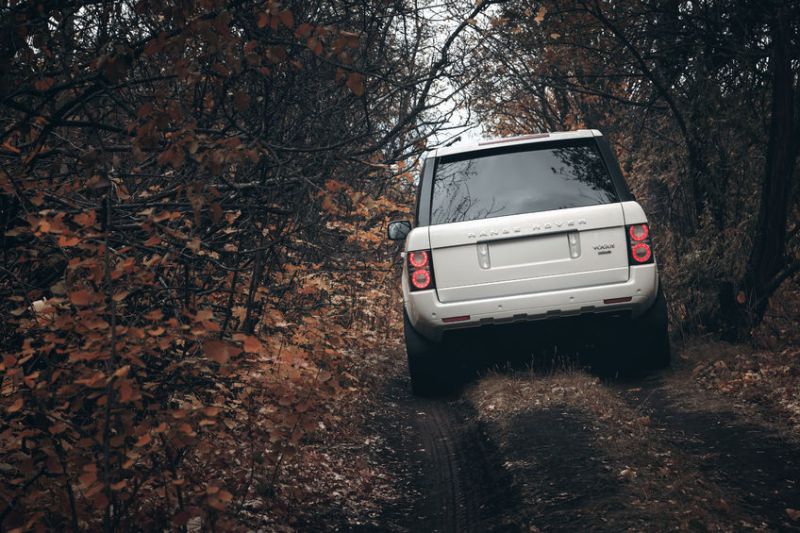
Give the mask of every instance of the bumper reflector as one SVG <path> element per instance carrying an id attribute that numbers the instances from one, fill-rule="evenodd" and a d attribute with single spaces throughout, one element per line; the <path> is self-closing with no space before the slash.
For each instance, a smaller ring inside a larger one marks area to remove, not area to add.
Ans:
<path id="1" fill-rule="evenodd" d="M 443 323 L 450 323 L 457 322 L 466 321 L 470 319 L 470 315 L 466 315 L 462 316 L 459 316 L 442 318 Z"/>
<path id="2" fill-rule="evenodd" d="M 609 304 L 626 303 L 631 301 L 633 297 L 621 297 L 617 298 L 607 299 L 604 300 L 604 304 Z"/>

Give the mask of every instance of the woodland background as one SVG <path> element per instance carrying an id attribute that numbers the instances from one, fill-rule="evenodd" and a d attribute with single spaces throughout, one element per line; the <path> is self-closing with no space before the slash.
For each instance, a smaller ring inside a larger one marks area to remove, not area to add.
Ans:
<path id="1" fill-rule="evenodd" d="M 797 319 L 798 228 L 797 145 L 799 130 L 800 6 L 793 2 L 553 1 L 415 3 L 403 0 L 236 1 L 7 0 L 0 5 L 0 218 L 2 223 L 0 409 L 0 526 L 4 529 L 119 529 L 289 527 L 306 504 L 330 489 L 319 480 L 340 477 L 355 484 L 353 495 L 368 493 L 376 473 L 367 466 L 338 464 L 329 451 L 357 427 L 359 406 L 380 370 L 374 355 L 400 342 L 397 250 L 383 239 L 388 220 L 410 218 L 418 157 L 460 120 L 479 121 L 488 136 L 592 127 L 610 136 L 632 188 L 651 216 L 676 338 L 711 334 L 746 343 L 784 343 Z"/>

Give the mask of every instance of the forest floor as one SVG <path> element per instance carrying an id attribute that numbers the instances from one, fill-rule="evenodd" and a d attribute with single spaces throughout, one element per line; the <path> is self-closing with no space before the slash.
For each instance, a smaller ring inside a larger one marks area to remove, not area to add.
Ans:
<path id="1" fill-rule="evenodd" d="M 533 368 L 518 361 L 501 369 L 485 369 L 446 396 L 424 400 L 410 395 L 402 352 L 386 356 L 384 378 L 369 403 L 363 429 L 368 445 L 358 451 L 383 472 L 383 485 L 363 502 L 372 514 L 358 518 L 333 510 L 304 525 L 314 529 L 368 531 L 652 531 L 675 530 L 720 531 L 800 531 L 800 430 L 796 408 L 800 370 L 797 349 L 766 352 L 711 341 L 690 343 L 676 349 L 671 370 L 626 380 L 595 375 L 568 362 L 550 363 Z"/>

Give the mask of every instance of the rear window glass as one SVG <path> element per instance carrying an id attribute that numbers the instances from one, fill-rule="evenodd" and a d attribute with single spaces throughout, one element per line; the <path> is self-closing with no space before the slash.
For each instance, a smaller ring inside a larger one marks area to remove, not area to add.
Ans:
<path id="1" fill-rule="evenodd" d="M 611 177 L 596 145 L 591 139 L 556 144 L 536 144 L 523 147 L 507 147 L 443 157 L 438 160 L 433 185 L 431 219 L 432 225 L 551 210 L 606 204 L 618 201 Z"/>

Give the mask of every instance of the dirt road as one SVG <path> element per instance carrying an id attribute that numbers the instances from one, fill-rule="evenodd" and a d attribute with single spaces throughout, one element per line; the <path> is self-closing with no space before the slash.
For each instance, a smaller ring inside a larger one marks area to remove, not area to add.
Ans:
<path id="1" fill-rule="evenodd" d="M 765 421 L 765 414 L 744 406 L 736 406 L 692 383 L 689 370 L 680 368 L 643 379 L 624 381 L 600 378 L 581 370 L 510 371 L 490 373 L 447 397 L 427 400 L 411 397 L 404 377 L 394 379 L 385 393 L 391 406 L 382 425 L 399 482 L 407 484 L 407 497 L 386 511 L 377 529 L 397 531 L 652 531 L 681 530 L 712 531 L 800 531 L 800 448 L 792 429 Z"/>

